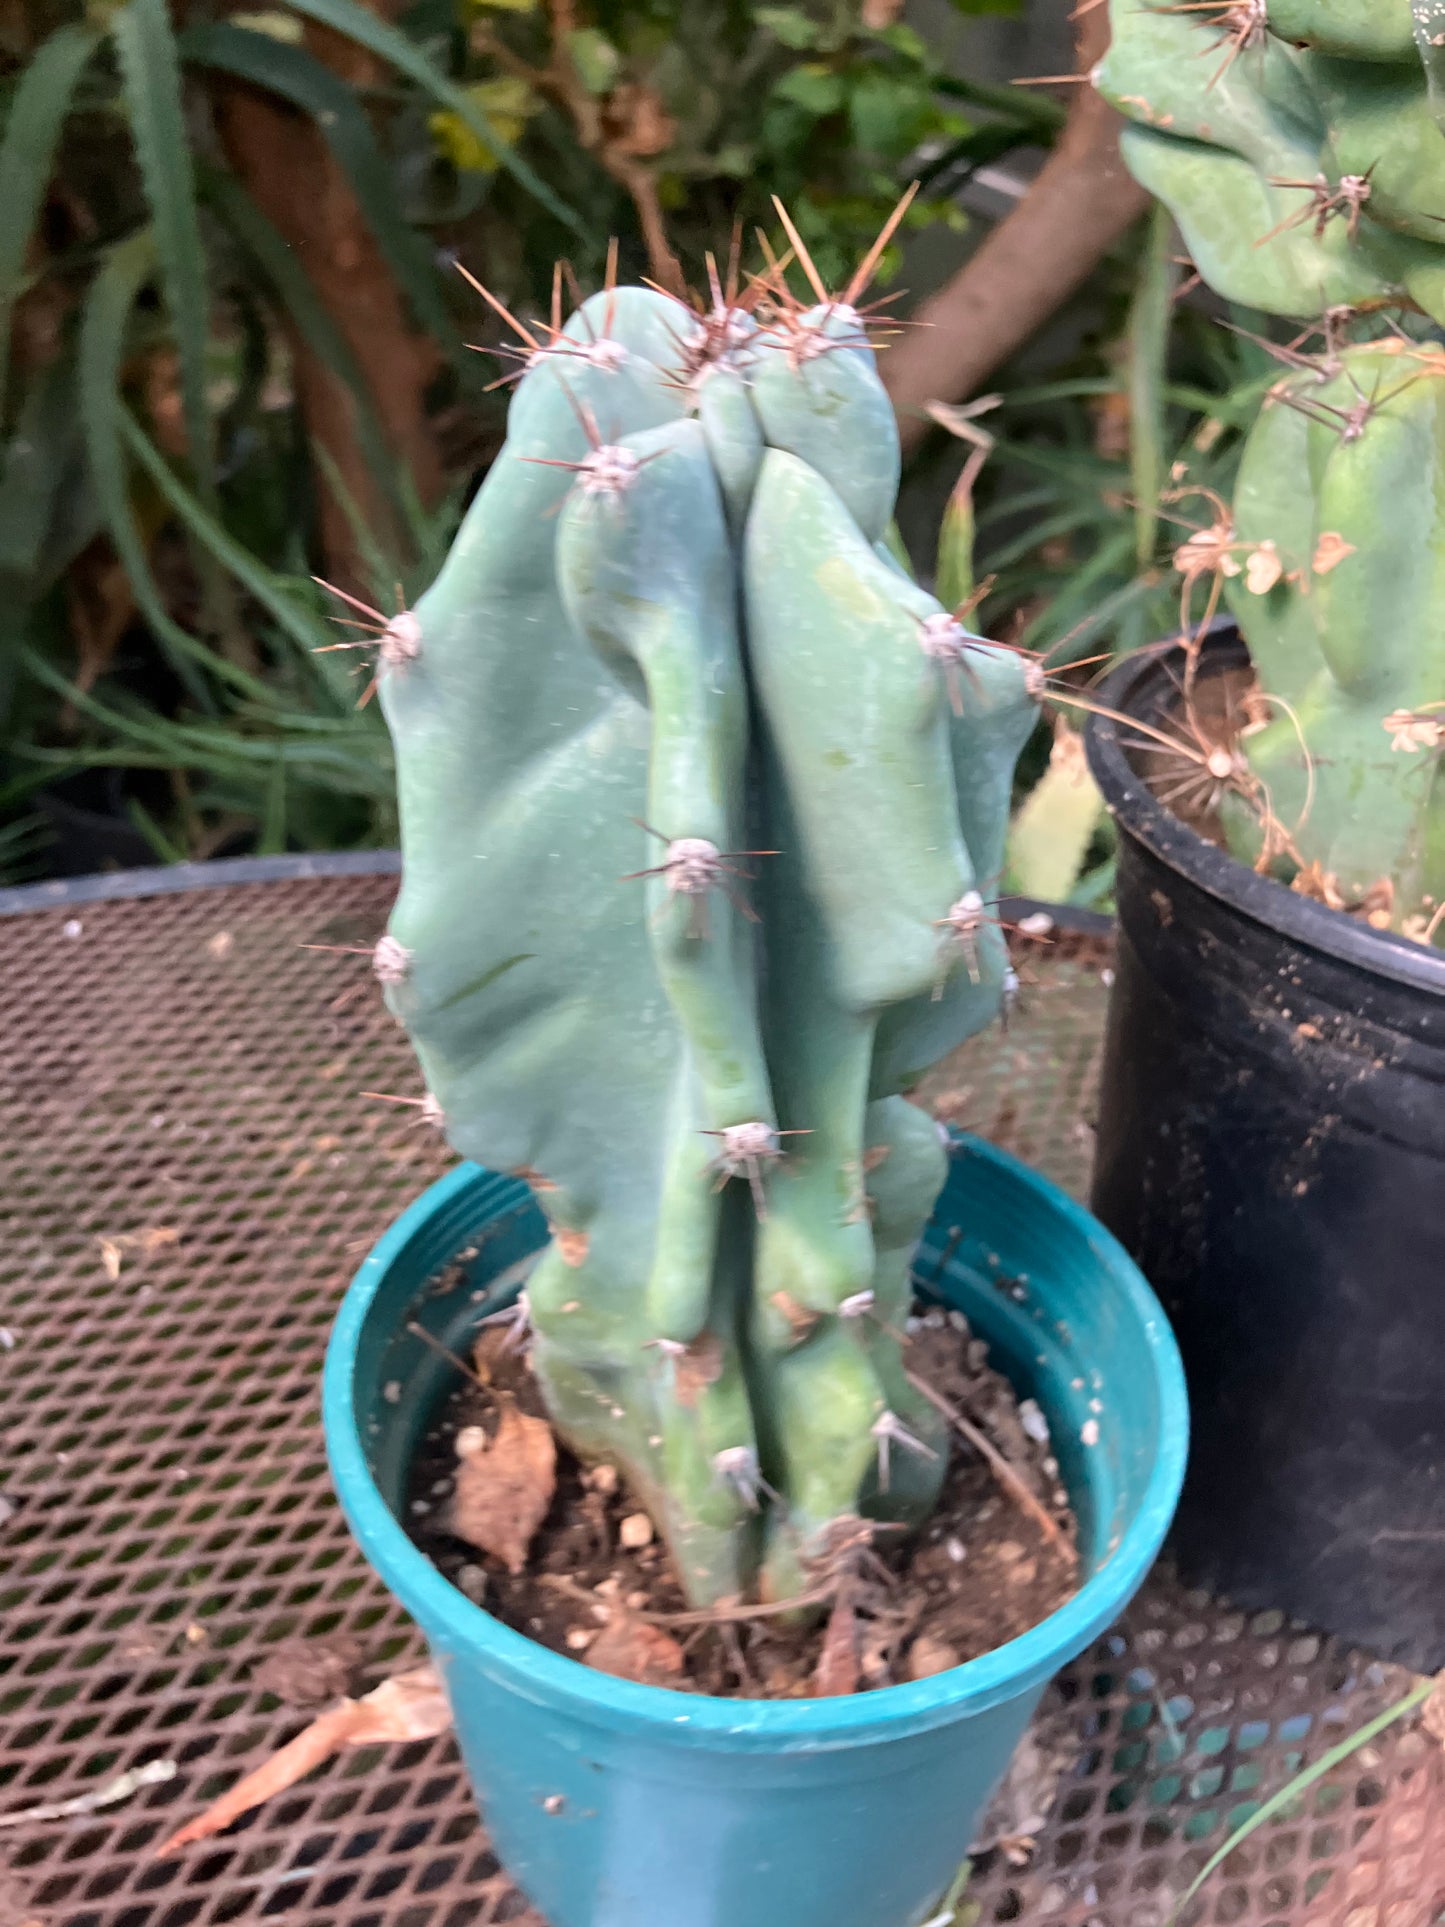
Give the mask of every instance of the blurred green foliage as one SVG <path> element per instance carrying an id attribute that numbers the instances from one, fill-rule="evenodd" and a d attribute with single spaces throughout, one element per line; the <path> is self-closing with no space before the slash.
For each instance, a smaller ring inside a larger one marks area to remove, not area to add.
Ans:
<path id="1" fill-rule="evenodd" d="M 893 0 L 595 0 L 426 0 L 394 14 L 379 0 L 260 0 L 252 7 L 196 2 L 177 19 L 163 0 L 34 0 L 0 34 L 0 724 L 6 746 L 0 771 L 0 879 L 45 867 L 41 818 L 67 800 L 118 810 L 157 857 L 377 843 L 394 837 L 389 743 L 342 655 L 316 653 L 336 635 L 310 574 L 321 565 L 320 504 L 340 496 L 377 606 L 425 584 L 500 430 L 499 364 L 466 348 L 502 335 L 452 269 L 462 260 L 521 315 L 545 313 L 557 256 L 594 285 L 615 233 L 629 273 L 647 269 L 642 202 L 654 198 L 671 248 L 696 271 L 703 248 L 725 249 L 734 223 L 775 225 L 767 197 L 783 194 L 825 275 L 851 266 L 914 171 L 925 179 L 910 219 L 958 221 L 950 191 L 964 170 L 1058 124 L 1053 103 L 943 76 Z M 442 453 L 446 487 L 423 503 L 334 313 L 217 135 L 217 92 L 236 85 L 268 95 L 317 127 L 416 329 L 441 350 L 424 426 Z M 311 432 L 294 376 L 297 348 L 334 370 L 348 392 L 356 436 L 387 498 L 388 534 L 377 536 Z M 373 81 L 348 85 L 316 29 L 369 60 Z"/>
<path id="2" fill-rule="evenodd" d="M 193 4 L 178 34 L 164 0 L 36 0 L 23 45 L 0 46 L 0 761 L 0 881 L 45 872 L 48 824 L 76 801 L 116 814 L 155 858 L 387 843 L 395 838 L 389 741 L 345 654 L 319 653 L 338 636 L 322 591 L 321 503 L 342 499 L 370 601 L 387 610 L 426 585 L 501 431 L 504 362 L 468 351 L 507 338 L 453 270 L 461 261 L 524 319 L 546 315 L 558 257 L 595 286 L 615 233 L 629 275 L 649 271 L 646 204 L 694 278 L 705 250 L 724 251 L 736 223 L 757 262 L 756 225 L 782 245 L 769 197 L 783 196 L 825 278 L 840 280 L 871 241 L 907 179 L 923 182 L 909 224 L 961 223 L 954 195 L 970 171 L 1022 145 L 1047 145 L 1063 114 L 1050 98 L 943 73 L 894 0 L 594 0 L 422 0 L 394 16 L 355 0 L 284 0 L 241 10 Z M 1171 523 L 1137 504 L 1181 463 L 1223 490 L 1263 364 L 1161 293 L 1159 248 L 1106 279 L 1104 325 L 1052 381 L 1010 385 L 988 424 L 999 439 L 977 489 L 975 575 L 992 578 L 981 623 L 1063 661 L 1172 628 Z M 440 348 L 425 427 L 443 453 L 443 490 L 422 501 L 339 323 L 216 136 L 217 88 L 239 84 L 269 94 L 318 127 L 414 327 Z M 378 535 L 311 433 L 294 374 L 297 344 L 340 376 L 369 471 L 383 481 L 389 529 Z M 317 25 L 370 56 L 374 81 L 353 87 L 320 56 Z M 1086 894 L 1107 886 L 1097 840 Z M 1048 756 L 1041 741 L 1024 765 L 1032 781 Z M 1011 5 L 955 3 L 961 13 L 1012 11 Z"/>
<path id="3" fill-rule="evenodd" d="M 1009 384 L 973 425 L 987 430 L 993 443 L 972 490 L 972 578 L 979 585 L 977 627 L 1039 654 L 1055 679 L 1053 741 L 1042 728 L 1021 759 L 1018 782 L 1021 805 L 1004 886 L 1022 894 L 1102 906 L 1112 890 L 1112 829 L 1077 753 L 1095 685 L 1115 657 L 1179 632 L 1182 581 L 1173 558 L 1192 533 L 1214 520 L 1211 497 L 1229 500 L 1245 436 L 1280 368 L 1264 345 L 1265 318 L 1239 308 L 1224 329 L 1214 312 L 1183 300 L 1172 222 L 1156 216 L 1126 275 L 1118 277 L 1100 335 L 1045 380 Z M 958 573 L 949 549 L 957 505 L 940 528 L 939 559 Z"/>

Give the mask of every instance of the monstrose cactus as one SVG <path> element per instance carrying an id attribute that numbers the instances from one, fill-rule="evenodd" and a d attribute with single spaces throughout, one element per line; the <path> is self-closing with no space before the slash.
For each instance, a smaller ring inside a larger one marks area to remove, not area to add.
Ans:
<path id="1" fill-rule="evenodd" d="M 899 475 L 899 441 L 852 288 L 803 308 L 774 271 L 736 302 L 720 292 L 706 313 L 647 288 L 596 294 L 561 328 L 528 334 L 505 442 L 434 586 L 380 638 L 380 689 L 398 760 L 405 879 L 377 965 L 423 1065 L 432 1113 L 460 1153 L 530 1181 L 554 1233 L 529 1283 L 535 1366 L 560 1431 L 584 1458 L 615 1463 L 665 1532 L 691 1598 L 802 1596 L 859 1516 L 915 1521 L 931 1505 L 946 1466 L 944 1424 L 908 1381 L 899 1346 L 912 1252 L 943 1181 L 946 1156 L 931 1118 L 900 1096 L 927 1065 L 995 1015 L 1008 963 L 988 893 L 1001 868 L 1013 763 L 1037 716 L 1042 679 L 1026 658 L 972 636 L 893 562 L 885 543 Z"/>
<path id="2" fill-rule="evenodd" d="M 1130 121 L 1123 148 L 1132 172 L 1170 207 L 1203 278 L 1230 300 L 1314 324 L 1278 352 L 1287 370 L 1267 398 L 1244 452 L 1232 518 L 1210 532 L 1231 603 L 1250 646 L 1270 718 L 1241 737 L 1244 763 L 1234 788 L 1243 853 L 1293 857 L 1303 883 L 1332 902 L 1373 906 L 1375 918 L 1427 939 L 1440 932 L 1445 894 L 1445 650 L 1445 345 L 1445 0 L 1138 0 L 1111 0 L 1113 43 L 1095 82 Z"/>

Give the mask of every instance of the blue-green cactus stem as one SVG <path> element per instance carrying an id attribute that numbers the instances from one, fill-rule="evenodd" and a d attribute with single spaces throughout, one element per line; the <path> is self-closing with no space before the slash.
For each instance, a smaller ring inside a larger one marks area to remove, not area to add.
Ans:
<path id="1" fill-rule="evenodd" d="M 1445 317 L 1445 13 L 1438 0 L 1228 0 L 1215 7 L 1112 0 L 1113 43 L 1096 80 L 1132 123 L 1123 143 L 1130 167 L 1173 211 L 1203 277 L 1229 299 L 1322 324 L 1317 362 L 1300 364 L 1270 394 L 1246 445 L 1238 480 L 1227 591 L 1259 672 L 1264 712 L 1240 738 L 1252 775 L 1225 810 L 1237 851 L 1264 861 L 1283 849 L 1303 885 L 1417 936 L 1436 932 L 1445 883 L 1445 788 L 1432 718 L 1445 698 L 1445 656 L 1437 621 L 1445 569 L 1445 358 L 1434 340 Z M 1413 338 L 1383 337 L 1371 316 L 1391 305 L 1405 312 Z M 1243 566 L 1264 544 L 1279 557 L 1279 570 Z"/>
<path id="2" fill-rule="evenodd" d="M 467 1156 L 529 1176 L 556 1234 L 530 1282 L 535 1367 L 558 1427 L 581 1454 L 617 1464 L 667 1537 L 694 1600 L 809 1591 L 841 1519 L 922 1517 L 944 1474 L 947 1442 L 935 1411 L 911 1389 L 899 1347 L 911 1255 L 944 1174 L 932 1123 L 899 1095 L 930 1061 L 996 1013 L 1004 966 L 1002 939 L 986 918 L 960 942 L 957 906 L 982 901 L 1001 862 L 1012 764 L 1038 710 L 1022 659 L 964 633 L 884 556 L 900 466 L 894 423 L 859 322 L 841 304 L 695 317 L 669 297 L 627 288 L 585 303 L 558 341 L 533 357 L 513 399 L 508 438 L 435 584 L 410 618 L 411 654 L 384 667 L 381 696 L 397 744 L 405 871 L 388 941 L 407 962 L 388 984 L 452 1143 Z"/>
<path id="3" fill-rule="evenodd" d="M 1235 496 L 1236 533 L 1245 548 L 1273 542 L 1282 563 L 1281 579 L 1265 594 L 1251 594 L 1244 573 L 1228 582 L 1231 604 L 1247 634 L 1263 690 L 1286 704 L 1243 740 L 1250 762 L 1304 863 L 1315 865 L 1346 902 L 1365 901 L 1387 881 L 1393 893 L 1384 905 L 1398 926 L 1425 916 L 1445 897 L 1445 781 L 1438 749 L 1399 747 L 1406 732 L 1391 718 L 1429 713 L 1445 691 L 1445 646 L 1436 616 L 1445 590 L 1445 353 L 1391 340 L 1341 350 L 1333 376 L 1307 371 L 1281 382 L 1248 439 Z M 1251 831 L 1240 812 L 1235 830 L 1247 850 Z"/>

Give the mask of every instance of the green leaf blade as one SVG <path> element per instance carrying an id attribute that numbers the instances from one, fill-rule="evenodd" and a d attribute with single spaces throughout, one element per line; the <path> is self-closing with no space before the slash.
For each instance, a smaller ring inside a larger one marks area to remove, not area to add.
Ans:
<path id="1" fill-rule="evenodd" d="M 215 710 L 214 698 L 206 671 L 259 702 L 270 703 L 271 695 L 265 684 L 227 661 L 173 620 L 162 599 L 132 508 L 127 460 L 120 427 L 120 380 L 127 344 L 129 319 L 139 293 L 157 272 L 157 249 L 149 228 L 139 230 L 111 249 L 91 285 L 82 316 L 79 349 L 81 415 L 91 473 L 100 509 L 140 610 L 192 698 L 204 709 Z"/>
<path id="2" fill-rule="evenodd" d="M 458 362 L 466 355 L 460 333 L 441 296 L 429 242 L 408 224 L 396 194 L 392 173 L 366 115 L 353 90 L 305 49 L 228 22 L 202 22 L 188 29 L 179 44 L 182 59 L 222 72 L 281 97 L 309 115 L 316 123 L 348 181 L 386 263 L 409 300 L 419 324 L 442 342 Z"/>
<path id="3" fill-rule="evenodd" d="M 355 409 L 356 433 L 369 469 L 380 484 L 402 527 L 408 520 L 397 482 L 397 465 L 388 447 L 366 379 L 348 343 L 318 298 L 306 274 L 280 233 L 235 178 L 220 170 L 208 170 L 201 181 L 206 200 L 261 269 L 312 353 L 347 389 Z"/>
<path id="4" fill-rule="evenodd" d="M 212 556 L 274 619 L 305 656 L 333 639 L 329 632 L 284 590 L 271 571 L 239 543 L 186 487 L 141 428 L 123 409 L 117 419 L 124 443 L 184 525 Z"/>
<path id="5" fill-rule="evenodd" d="M 1129 316 L 1127 343 L 1131 476 L 1136 508 L 1136 561 L 1141 570 L 1152 563 L 1158 537 L 1161 501 L 1168 477 L 1166 382 L 1177 273 L 1174 263 L 1174 221 L 1162 202 L 1152 209 Z"/>
<path id="6" fill-rule="evenodd" d="M 206 362 L 209 333 L 209 296 L 194 173 L 184 120 L 180 63 L 164 0 L 131 0 L 114 15 L 112 26 L 139 167 L 150 213 L 162 282 L 179 352 L 181 396 L 191 465 L 204 499 L 213 506 L 217 499 L 212 430 L 206 390 Z"/>
<path id="7" fill-rule="evenodd" d="M 75 88 L 97 45 L 97 34 L 86 25 L 70 24 L 60 28 L 37 49 L 17 83 L 0 148 L 0 402 L 3 406 L 7 378 L 12 311 L 20 292 L 27 249 L 54 165 L 56 152 Z"/>
<path id="8" fill-rule="evenodd" d="M 367 48 L 387 64 L 413 80 L 441 106 L 457 116 L 495 156 L 498 162 L 538 203 L 579 236 L 590 240 L 590 232 L 578 213 L 562 200 L 498 133 L 490 120 L 466 91 L 440 72 L 405 34 L 357 4 L 357 0 L 287 0 L 293 10 Z"/>

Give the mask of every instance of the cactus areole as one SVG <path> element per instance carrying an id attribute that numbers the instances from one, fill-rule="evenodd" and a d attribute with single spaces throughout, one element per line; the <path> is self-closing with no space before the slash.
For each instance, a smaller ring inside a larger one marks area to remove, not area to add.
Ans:
<path id="1" fill-rule="evenodd" d="M 804 308 L 772 276 L 768 296 L 704 317 L 662 292 L 624 286 L 595 296 L 530 352 L 511 404 L 507 439 L 442 568 L 377 671 L 398 765 L 405 876 L 377 971 L 417 1050 L 438 1120 L 458 1153 L 531 1180 L 555 1235 L 528 1284 L 536 1370 L 559 1431 L 583 1458 L 617 1465 L 666 1535 L 692 1601 L 805 1592 L 840 1519 L 920 1520 L 946 1469 L 944 1422 L 908 1382 L 899 1348 L 912 1252 L 946 1174 L 935 1124 L 902 1095 L 927 1065 L 996 1015 L 1007 968 L 1003 934 L 982 908 L 1000 868 L 1014 762 L 1038 715 L 1037 680 L 1020 654 L 969 636 L 892 561 L 885 545 L 900 471 L 895 425 L 852 294 Z M 978 897 L 981 914 L 960 932 L 955 908 Z"/>
<path id="2" fill-rule="evenodd" d="M 1440 618 L 1445 542 L 1445 0 L 1111 0 L 1113 43 L 1094 80 L 1130 122 L 1122 142 L 1129 167 L 1173 212 L 1202 277 L 1227 299 L 1308 324 L 1276 352 L 1284 365 L 1245 446 L 1233 511 L 1211 530 L 1214 572 L 1248 641 L 1264 701 L 1240 740 L 1249 771 L 1228 780 L 1236 851 L 1265 865 L 1282 856 L 1307 892 L 1428 942 L 1445 937 L 1445 629 Z M 1199 564 L 1200 536 L 1185 545 Z"/>

